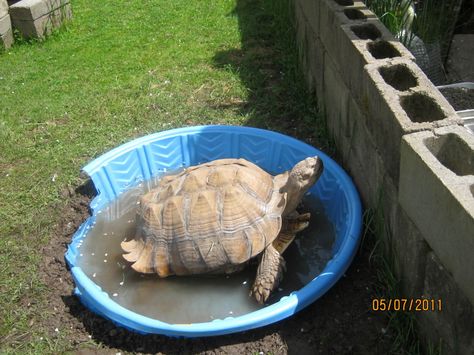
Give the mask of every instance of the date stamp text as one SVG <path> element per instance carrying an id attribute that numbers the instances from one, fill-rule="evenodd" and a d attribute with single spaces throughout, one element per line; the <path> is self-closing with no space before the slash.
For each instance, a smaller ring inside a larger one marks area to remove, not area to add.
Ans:
<path id="1" fill-rule="evenodd" d="M 404 311 L 423 312 L 432 311 L 430 312 L 438 311 L 442 311 L 442 299 L 408 298 L 400 298 L 392 299 L 378 298 L 374 298 L 371 305 L 372 311 Z"/>

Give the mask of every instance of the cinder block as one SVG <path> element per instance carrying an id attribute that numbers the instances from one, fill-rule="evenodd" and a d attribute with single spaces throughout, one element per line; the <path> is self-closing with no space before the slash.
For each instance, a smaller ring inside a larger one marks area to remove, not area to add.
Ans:
<path id="1" fill-rule="evenodd" d="M 296 29 L 296 39 L 298 44 L 299 58 L 300 62 L 304 65 L 303 59 L 307 54 L 307 48 L 305 47 L 306 43 L 306 36 L 308 31 L 307 28 L 309 26 L 303 14 L 301 7 L 295 4 Z"/>
<path id="2" fill-rule="evenodd" d="M 310 91 L 314 91 L 318 100 L 318 104 L 322 108 L 323 98 L 323 70 L 324 66 L 323 62 L 324 52 L 324 48 L 317 34 L 314 30 L 314 24 L 310 24 L 313 20 L 306 17 L 309 16 L 317 16 L 315 8 L 319 8 L 318 1 L 314 0 L 305 0 L 304 4 L 300 1 L 295 1 L 296 31 L 296 38 L 299 50 L 299 61 L 305 76 L 307 86 Z"/>
<path id="3" fill-rule="evenodd" d="M 398 186 L 400 143 L 403 135 L 424 130 L 430 130 L 437 127 L 463 123 L 446 100 L 412 61 L 401 58 L 396 58 L 368 64 L 363 71 L 362 88 L 356 98 L 367 121 L 367 127 L 372 134 L 383 159 L 388 173 Z M 417 85 L 403 91 L 397 90 L 398 85 L 391 81 L 388 74 L 382 70 L 397 68 L 406 68 L 407 73 L 412 73 Z"/>
<path id="4" fill-rule="evenodd" d="M 319 13 L 320 24 L 319 27 L 319 36 L 321 41 L 335 62 L 338 58 L 335 54 L 339 49 L 340 45 L 339 41 L 341 36 L 341 25 L 357 22 L 350 19 L 344 15 L 343 10 L 348 6 L 341 6 L 333 0 L 320 0 Z"/>
<path id="5" fill-rule="evenodd" d="M 404 136 L 401 147 L 401 157 L 399 191 L 399 200 L 401 205 L 446 268 L 452 275 L 459 286 L 474 305 L 474 259 L 472 255 L 474 248 L 474 136 L 461 126 L 450 126 L 428 131 L 420 132 Z"/>
<path id="6" fill-rule="evenodd" d="M 64 20 L 72 19 L 72 9 L 69 0 L 23 0 L 16 3 L 10 7 L 11 18 L 13 26 L 19 30 L 23 37 L 28 38 L 41 38 L 50 33 L 55 28 L 59 27 Z"/>
<path id="7" fill-rule="evenodd" d="M 316 95 L 318 102 L 318 106 L 322 108 L 324 99 L 324 55 L 325 51 L 319 38 L 317 38 L 311 33 L 307 38 L 307 58 L 308 72 L 304 74 L 311 76 L 311 82 L 310 89 L 313 89 Z"/>
<path id="8" fill-rule="evenodd" d="M 397 261 L 396 272 L 400 281 L 400 285 L 404 296 L 413 298 L 417 298 L 422 295 L 424 286 L 426 258 L 429 251 L 430 250 L 422 234 L 400 205 L 396 204 L 397 208 L 396 223 L 393 233 L 392 244 L 394 253 Z"/>
<path id="9" fill-rule="evenodd" d="M 346 117 L 348 108 L 350 94 L 348 89 L 345 85 L 335 64 L 329 56 L 325 55 L 324 62 L 324 88 L 323 90 L 325 106 L 323 108 L 326 114 L 326 117 L 329 130 L 334 137 L 336 142 L 340 142 L 341 125 L 340 121 Z"/>
<path id="10" fill-rule="evenodd" d="M 341 26 L 340 35 L 335 46 L 333 55 L 337 57 L 336 60 L 340 66 L 342 76 L 347 85 L 351 90 L 356 100 L 360 99 L 363 87 L 363 67 L 367 64 L 378 62 L 381 58 L 375 58 L 370 50 L 374 46 L 383 46 L 382 50 L 375 48 L 381 53 L 379 57 L 388 58 L 392 57 L 397 58 L 404 58 L 414 62 L 414 57 L 403 45 L 393 38 L 390 32 L 377 20 L 369 20 L 367 21 Z"/>
<path id="11" fill-rule="evenodd" d="M 301 10 L 302 17 L 317 38 L 319 36 L 320 29 L 319 26 L 320 19 L 319 18 L 319 8 L 320 0 L 295 0 L 295 6 L 300 8 Z"/>
<path id="12" fill-rule="evenodd" d="M 352 20 L 363 20 L 376 19 L 377 17 L 373 12 L 368 9 L 362 1 L 355 1 L 353 5 L 344 7 L 343 11 L 345 16 L 349 19 Z"/>
<path id="13" fill-rule="evenodd" d="M 434 252 L 430 252 L 426 260 L 426 266 L 424 288 L 423 296 L 429 300 L 435 300 L 436 311 L 429 311 L 417 312 L 421 336 L 435 345 L 440 346 L 442 354 L 474 354 L 474 313 L 473 306 Z M 438 307 L 441 301 L 441 311 Z"/>
<path id="14" fill-rule="evenodd" d="M 361 196 L 364 205 L 373 207 L 377 205 L 377 197 L 380 189 L 383 189 L 385 170 L 382 159 L 376 146 L 372 136 L 367 128 L 361 113 L 354 101 L 349 95 L 347 115 L 345 117 L 341 115 L 339 122 L 340 131 L 337 144 L 341 153 L 344 167 L 346 167 L 353 178 Z"/>

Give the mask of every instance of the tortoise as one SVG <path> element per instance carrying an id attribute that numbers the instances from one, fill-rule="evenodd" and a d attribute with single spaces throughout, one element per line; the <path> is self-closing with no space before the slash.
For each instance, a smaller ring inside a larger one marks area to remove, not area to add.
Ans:
<path id="1" fill-rule="evenodd" d="M 172 275 L 178 275 L 231 273 L 243 269 L 249 260 L 261 255 L 256 277 L 250 292 L 259 303 L 264 303 L 279 283 L 286 268 L 282 253 L 295 238 L 295 234 L 308 226 L 310 213 L 300 214 L 295 209 L 309 188 L 316 182 L 323 170 L 322 160 L 318 156 L 306 158 L 284 173 L 273 176 L 254 164 L 244 159 L 221 159 L 188 168 L 177 174 L 163 177 L 158 185 L 140 198 L 137 216 L 137 228 L 133 240 L 121 242 L 124 258 L 132 264 L 133 269 L 141 273 L 155 273 L 162 278 Z"/>

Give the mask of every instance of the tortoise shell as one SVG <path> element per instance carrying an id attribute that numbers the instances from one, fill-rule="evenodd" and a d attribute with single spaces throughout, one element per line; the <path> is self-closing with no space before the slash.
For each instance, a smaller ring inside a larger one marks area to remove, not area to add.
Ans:
<path id="1" fill-rule="evenodd" d="M 282 223 L 281 215 L 286 205 L 286 193 L 281 193 L 279 180 L 256 165 L 243 159 L 223 159 L 188 168 L 177 174 L 163 177 L 158 186 L 141 197 L 137 220 L 137 231 L 134 240 L 121 243 L 125 259 L 135 264 L 131 265 L 136 271 L 144 273 L 156 273 L 160 276 L 229 272 L 262 252 L 279 234 Z"/>

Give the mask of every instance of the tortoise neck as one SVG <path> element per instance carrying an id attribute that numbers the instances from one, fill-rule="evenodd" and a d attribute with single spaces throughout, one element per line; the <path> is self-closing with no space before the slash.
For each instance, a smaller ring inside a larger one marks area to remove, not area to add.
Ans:
<path id="1" fill-rule="evenodd" d="M 307 189 L 304 185 L 300 183 L 299 179 L 290 172 L 286 172 L 278 176 L 281 188 L 279 189 L 283 193 L 287 193 L 287 201 L 285 209 L 282 215 L 285 216 L 295 211 L 296 208 L 302 199 L 304 194 Z"/>

